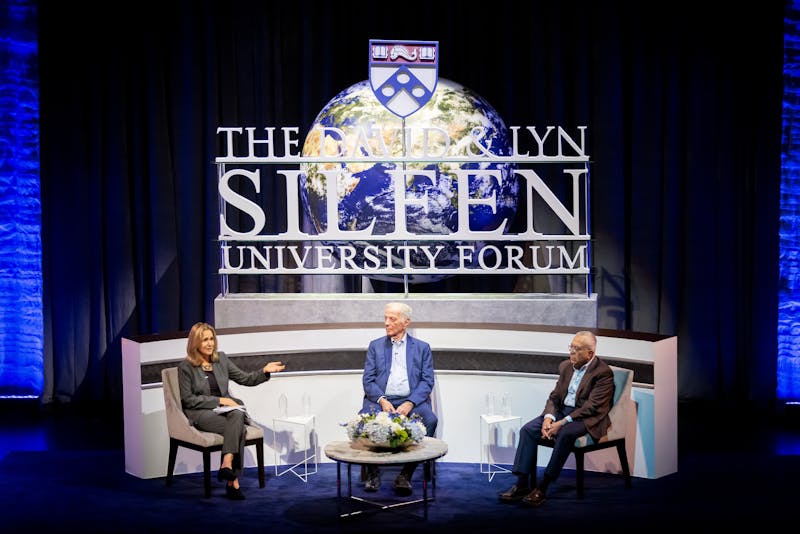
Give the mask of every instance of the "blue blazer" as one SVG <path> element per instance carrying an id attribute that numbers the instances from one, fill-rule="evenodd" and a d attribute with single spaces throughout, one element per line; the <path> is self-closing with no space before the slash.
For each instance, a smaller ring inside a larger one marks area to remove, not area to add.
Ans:
<path id="1" fill-rule="evenodd" d="M 432 351 L 428 343 L 406 334 L 406 364 L 410 389 L 410 395 L 406 398 L 415 405 L 415 410 L 419 408 L 430 410 L 430 397 L 435 381 Z M 385 395 L 385 391 L 388 381 L 392 358 L 392 350 L 391 337 L 384 336 L 370 342 L 367 353 L 362 380 L 365 395 L 362 410 L 367 411 L 376 405 L 380 397 Z"/>

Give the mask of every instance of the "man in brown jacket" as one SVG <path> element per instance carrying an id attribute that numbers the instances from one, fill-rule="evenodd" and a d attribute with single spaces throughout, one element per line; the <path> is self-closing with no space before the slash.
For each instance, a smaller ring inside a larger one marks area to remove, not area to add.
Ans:
<path id="1" fill-rule="evenodd" d="M 548 485 L 557 479 L 570 453 L 570 446 L 579 437 L 588 432 L 595 441 L 605 435 L 610 425 L 609 413 L 614 395 L 614 381 L 613 372 L 607 364 L 595 356 L 596 336 L 587 330 L 576 333 L 569 347 L 569 359 L 559 364 L 559 375 L 555 386 L 548 398 L 542 414 L 524 425 L 520 432 L 520 442 L 517 448 L 512 471 L 517 477 L 517 483 L 499 495 L 501 502 L 521 501 L 527 505 L 538 506 L 545 502 Z M 531 488 L 530 475 L 536 467 L 533 463 L 533 454 L 540 439 L 551 439 L 555 442 L 551 456 L 538 487 Z"/>

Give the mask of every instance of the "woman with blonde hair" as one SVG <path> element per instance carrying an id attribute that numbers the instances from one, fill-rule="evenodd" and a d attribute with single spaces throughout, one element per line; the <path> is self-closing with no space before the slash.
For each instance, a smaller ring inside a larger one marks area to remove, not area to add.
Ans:
<path id="1" fill-rule="evenodd" d="M 239 368 L 222 352 L 218 351 L 216 331 L 210 324 L 199 322 L 192 326 L 188 336 L 186 358 L 178 364 L 179 384 L 183 411 L 191 423 L 200 430 L 224 435 L 218 479 L 226 481 L 226 497 L 233 500 L 241 500 L 245 498 L 240 488 L 239 481 L 243 466 L 246 426 L 249 419 L 242 401 L 230 395 L 228 387 L 230 381 L 246 386 L 255 386 L 270 379 L 271 374 L 282 371 L 286 366 L 280 361 L 271 361 L 258 371 L 246 372 Z"/>

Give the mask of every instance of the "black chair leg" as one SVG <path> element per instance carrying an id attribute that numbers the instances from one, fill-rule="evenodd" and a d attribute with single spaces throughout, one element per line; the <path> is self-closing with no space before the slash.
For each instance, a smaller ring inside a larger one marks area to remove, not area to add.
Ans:
<path id="1" fill-rule="evenodd" d="M 222 447 L 221 445 L 206 447 L 201 446 L 176 439 L 170 438 L 170 446 L 167 470 L 166 485 L 172 485 L 178 449 L 180 447 L 184 447 L 201 453 L 203 464 L 203 478 L 204 496 L 208 498 L 212 496 L 211 453 L 221 451 Z M 264 489 L 266 479 L 265 475 L 264 454 L 264 447 L 263 440 L 253 439 L 246 444 L 249 445 L 255 445 L 258 474 L 259 487 Z"/>
<path id="2" fill-rule="evenodd" d="M 625 442 L 624 440 L 619 443 L 616 446 L 621 466 L 623 473 L 626 487 L 629 488 L 632 486 L 631 476 L 626 451 Z"/>
<path id="3" fill-rule="evenodd" d="M 575 450 L 574 453 L 576 464 L 576 474 L 577 496 L 579 499 L 583 499 L 584 481 L 584 455 L 582 451 Z"/>
<path id="4" fill-rule="evenodd" d="M 598 450 L 616 447 L 619 458 L 626 487 L 630 488 L 632 484 L 632 480 L 625 445 L 625 439 L 618 441 L 605 442 L 584 448 L 572 447 L 571 452 L 575 458 L 576 482 L 577 498 L 582 499 L 584 495 L 585 467 L 585 454 Z M 531 474 L 533 487 L 537 486 L 537 455 L 538 447 L 534 448 L 532 462 L 534 467 Z M 540 443 L 544 446 L 553 447 L 549 444 Z"/>
<path id="5" fill-rule="evenodd" d="M 259 441 L 256 445 L 257 460 L 258 468 L 258 473 L 259 487 L 264 489 L 265 485 L 264 455 L 264 450 L 263 441 Z"/>
<path id="6" fill-rule="evenodd" d="M 210 461 L 210 453 L 208 450 L 204 450 L 203 453 L 204 476 L 204 487 L 205 497 L 207 498 L 211 497 L 211 484 Z"/>
<path id="7" fill-rule="evenodd" d="M 166 481 L 166 486 L 171 486 L 173 481 L 173 476 L 177 453 L 178 445 L 173 439 L 170 439 L 170 447 L 169 451 L 167 472 Z"/>

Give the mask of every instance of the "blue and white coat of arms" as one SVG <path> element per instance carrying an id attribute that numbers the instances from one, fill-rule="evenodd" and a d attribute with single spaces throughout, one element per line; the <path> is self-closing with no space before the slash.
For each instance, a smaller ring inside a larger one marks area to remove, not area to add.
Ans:
<path id="1" fill-rule="evenodd" d="M 369 79 L 373 92 L 382 105 L 399 117 L 404 118 L 416 112 L 430 100 L 436 87 L 438 79 L 438 41 L 418 41 L 414 42 L 402 41 L 370 40 L 369 47 Z"/>

